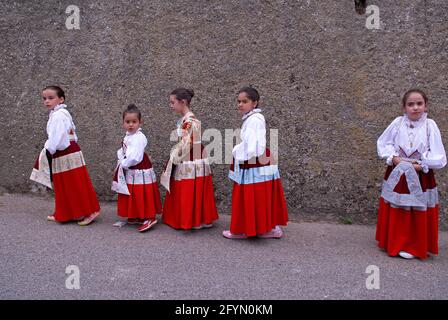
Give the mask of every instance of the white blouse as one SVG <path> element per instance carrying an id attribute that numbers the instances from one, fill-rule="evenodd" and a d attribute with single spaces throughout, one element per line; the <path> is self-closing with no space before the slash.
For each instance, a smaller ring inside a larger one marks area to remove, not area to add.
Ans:
<path id="1" fill-rule="evenodd" d="M 247 113 L 243 117 L 243 123 L 240 136 L 242 141 L 237 145 L 233 149 L 232 153 L 234 158 L 238 161 L 243 161 L 251 159 L 251 158 L 261 156 L 265 152 L 266 146 L 266 125 L 264 116 L 261 113 L 260 109 L 257 108 Z"/>
<path id="2" fill-rule="evenodd" d="M 117 157 L 121 165 L 125 170 L 132 166 L 139 164 L 143 159 L 145 148 L 147 144 L 147 140 L 146 136 L 142 132 L 140 127 L 135 133 L 126 132 L 126 135 L 123 140 L 123 146 L 117 152 Z"/>
<path id="3" fill-rule="evenodd" d="M 69 112 L 65 109 L 67 105 L 63 104 L 59 104 L 51 110 L 47 124 L 47 132 L 48 138 L 45 143 L 44 147 L 51 153 L 49 154 L 54 154 L 58 150 L 63 150 L 70 146 L 70 138 L 72 138 L 76 143 L 78 139 L 75 131 L 76 129 L 71 116 Z M 72 136 L 69 135 L 72 130 Z"/>
<path id="4" fill-rule="evenodd" d="M 447 162 L 445 150 L 443 145 L 440 131 L 434 120 L 427 118 L 427 113 L 425 113 L 418 121 L 411 121 L 406 115 L 398 117 L 390 124 L 379 138 L 377 142 L 377 150 L 379 158 L 386 159 L 387 165 L 392 165 L 392 160 L 393 156 L 408 158 L 419 160 L 424 172 L 428 172 L 429 169 L 440 169 L 444 167 Z"/>

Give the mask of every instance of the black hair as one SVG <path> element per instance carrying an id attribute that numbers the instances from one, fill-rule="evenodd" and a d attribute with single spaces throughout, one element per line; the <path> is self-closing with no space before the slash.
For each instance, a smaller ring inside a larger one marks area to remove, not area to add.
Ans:
<path id="1" fill-rule="evenodd" d="M 172 93 L 170 94 L 175 96 L 177 100 L 186 100 L 189 106 L 191 100 L 194 96 L 194 91 L 191 89 L 182 88 L 178 88 L 170 92 Z"/>
<path id="2" fill-rule="evenodd" d="M 258 103 L 260 99 L 259 93 L 258 92 L 255 88 L 251 87 L 244 87 L 238 91 L 238 94 L 245 92 L 246 94 L 251 101 L 257 102 L 257 106 L 258 108 Z"/>
<path id="3" fill-rule="evenodd" d="M 46 87 L 41 91 L 50 90 L 52 90 L 56 92 L 56 95 L 60 98 L 64 98 L 64 102 L 65 100 L 65 93 L 62 88 L 58 87 L 60 86 L 51 85 Z"/>
<path id="4" fill-rule="evenodd" d="M 137 107 L 135 104 L 129 104 L 126 109 L 127 110 L 124 110 L 122 115 L 123 121 L 124 119 L 126 114 L 133 113 L 137 114 L 139 121 L 141 121 L 141 112 Z"/>
<path id="5" fill-rule="evenodd" d="M 415 88 L 407 91 L 404 95 L 402 99 L 402 106 L 405 107 L 406 105 L 406 103 L 409 97 L 412 93 L 416 93 L 420 94 L 423 98 L 425 102 L 425 106 L 426 105 L 428 104 L 428 100 L 427 96 L 424 91 L 423 91 L 419 89 Z"/>

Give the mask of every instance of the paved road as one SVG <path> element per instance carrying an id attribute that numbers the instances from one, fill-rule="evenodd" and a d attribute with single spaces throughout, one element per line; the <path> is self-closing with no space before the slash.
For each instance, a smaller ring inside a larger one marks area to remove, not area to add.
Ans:
<path id="1" fill-rule="evenodd" d="M 339 225 L 319 223 L 290 223 L 285 230 L 285 238 L 279 239 L 227 240 L 220 233 L 229 225 L 229 216 L 223 214 L 213 229 L 194 231 L 177 231 L 160 223 L 147 233 L 139 234 L 134 226 L 112 227 L 116 220 L 114 203 L 102 203 L 102 215 L 99 221 L 85 228 L 71 223 L 63 225 L 46 221 L 45 216 L 53 210 L 53 200 L 31 196 L 6 194 L 0 197 L 0 299 L 288 299 L 448 299 L 448 232 L 440 232 L 440 254 L 423 261 L 388 257 L 383 251 L 377 249 L 372 226 Z M 78 265 L 80 273 L 80 290 L 70 290 L 66 288 L 66 268 L 70 265 Z M 366 289 L 367 276 L 366 269 L 370 264 L 379 267 L 380 289 Z"/>

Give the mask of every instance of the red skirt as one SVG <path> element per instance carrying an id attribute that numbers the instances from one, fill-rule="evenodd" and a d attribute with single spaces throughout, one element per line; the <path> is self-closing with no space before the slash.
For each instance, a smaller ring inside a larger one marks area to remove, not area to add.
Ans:
<path id="1" fill-rule="evenodd" d="M 218 214 L 215 202 L 213 183 L 210 165 L 203 159 L 196 159 L 198 160 L 187 161 L 175 166 L 170 181 L 170 192 L 166 193 L 163 210 L 163 219 L 164 223 L 176 229 L 182 229 L 186 230 L 194 227 L 198 227 L 202 224 L 211 224 L 218 219 Z"/>
<path id="2" fill-rule="evenodd" d="M 56 221 L 63 222 L 76 220 L 99 211 L 100 207 L 96 194 L 89 176 L 81 150 L 77 142 L 71 141 L 70 146 L 62 151 L 58 151 L 51 156 L 52 179 L 55 198 L 55 210 L 54 214 Z"/>
<path id="3" fill-rule="evenodd" d="M 438 225 L 439 203 L 429 204 L 426 210 L 416 210 L 412 207 L 402 208 L 393 206 L 381 197 L 378 212 L 378 219 L 376 231 L 376 238 L 379 247 L 385 250 L 391 256 L 396 256 L 401 251 L 407 252 L 421 259 L 428 258 L 428 253 L 438 254 Z M 418 173 L 421 186 L 423 192 L 437 192 L 436 183 L 433 171 L 431 170 L 426 174 L 420 171 Z M 402 194 L 409 194 L 409 188 L 403 175 L 393 191 Z M 385 180 L 387 180 L 394 167 L 389 166 L 386 171 Z"/>
<path id="4" fill-rule="evenodd" d="M 232 207 L 230 232 L 236 234 L 244 234 L 248 236 L 254 236 L 269 232 L 277 225 L 287 226 L 288 218 L 287 207 L 283 189 L 277 166 L 274 166 L 269 174 L 260 175 L 260 169 L 267 168 L 274 164 L 273 160 L 266 161 L 266 157 L 270 158 L 270 154 L 269 149 L 266 149 L 266 154 L 252 161 L 246 161 L 240 165 L 241 175 L 244 177 L 240 183 L 234 182 L 232 197 Z M 230 171 L 234 170 L 233 163 Z"/>
<path id="5" fill-rule="evenodd" d="M 118 216 L 130 219 L 134 218 L 139 219 L 155 219 L 157 214 L 161 213 L 161 204 L 159 191 L 155 174 L 149 158 L 145 152 L 142 162 L 125 170 L 127 185 L 130 195 L 118 194 L 117 209 Z"/>

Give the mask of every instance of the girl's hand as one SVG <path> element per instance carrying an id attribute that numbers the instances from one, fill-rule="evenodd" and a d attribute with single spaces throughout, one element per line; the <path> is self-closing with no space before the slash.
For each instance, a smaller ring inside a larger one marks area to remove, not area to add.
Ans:
<path id="1" fill-rule="evenodd" d="M 394 165 L 398 165 L 401 161 L 401 158 L 397 156 L 394 156 L 392 160 L 392 161 Z"/>
<path id="2" fill-rule="evenodd" d="M 418 171 L 422 171 L 422 166 L 418 164 L 413 164 L 414 169 L 418 172 Z"/>

